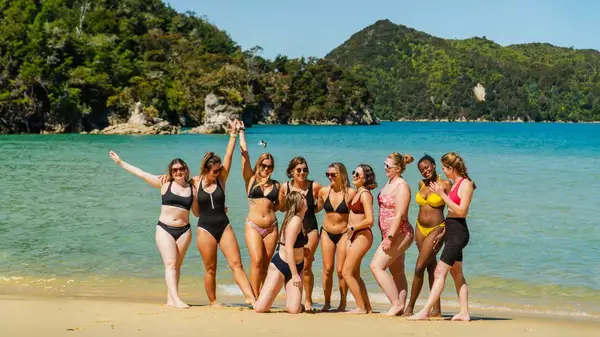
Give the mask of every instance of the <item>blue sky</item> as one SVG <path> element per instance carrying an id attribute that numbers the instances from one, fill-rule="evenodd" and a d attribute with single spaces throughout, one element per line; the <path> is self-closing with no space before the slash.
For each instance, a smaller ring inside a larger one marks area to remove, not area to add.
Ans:
<path id="1" fill-rule="evenodd" d="M 560 46 L 600 50 L 600 27 L 598 17 L 600 13 L 600 0 L 494 0 L 408 0 L 306 0 L 300 1 L 278 0 L 163 0 L 175 9 L 181 12 L 190 10 L 207 17 L 210 22 L 225 30 L 244 50 L 259 44 L 264 49 L 262 57 L 273 58 L 278 54 L 294 57 L 307 56 L 323 57 L 331 50 L 348 39 L 352 34 L 381 19 L 388 19 L 397 24 L 402 24 L 442 38 L 466 38 L 476 36 L 484 36 L 502 45 L 532 42 L 545 42 Z"/>

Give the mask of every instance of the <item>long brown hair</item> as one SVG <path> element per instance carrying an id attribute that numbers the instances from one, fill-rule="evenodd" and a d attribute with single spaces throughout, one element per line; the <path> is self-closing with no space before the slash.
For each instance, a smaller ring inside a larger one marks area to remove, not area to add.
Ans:
<path id="1" fill-rule="evenodd" d="M 473 183 L 473 189 L 477 189 L 475 182 L 469 177 L 466 165 L 464 160 L 458 153 L 452 152 L 448 152 L 442 156 L 441 160 L 443 165 L 447 167 L 451 167 L 459 173 L 459 175 L 469 180 Z"/>
<path id="2" fill-rule="evenodd" d="M 175 164 L 179 164 L 183 166 L 186 172 L 185 181 L 188 182 L 190 181 L 190 171 L 188 166 L 185 161 L 184 161 L 180 158 L 175 158 L 169 163 L 166 174 L 169 181 L 174 181 L 174 178 L 172 174 L 172 168 Z"/>
<path id="3" fill-rule="evenodd" d="M 200 176 L 202 176 L 206 174 L 211 169 L 213 165 L 217 164 L 221 164 L 221 159 L 216 153 L 212 152 L 206 152 L 202 160 L 200 167 Z"/>
<path id="4" fill-rule="evenodd" d="M 270 153 L 262 153 L 258 158 L 255 163 L 254 172 L 254 181 L 256 185 L 254 185 L 259 187 L 264 185 L 267 183 L 271 176 L 274 171 L 275 165 L 275 161 L 273 157 Z M 270 173 L 268 177 L 263 181 L 260 176 L 259 169 L 261 163 L 266 160 L 271 160 L 272 162 L 273 168 Z"/>
<path id="5" fill-rule="evenodd" d="M 370 165 L 366 164 L 359 164 L 358 167 L 360 167 L 362 170 L 364 174 L 364 180 L 365 178 L 364 186 L 367 190 L 371 190 L 376 189 L 378 185 L 376 181 L 375 173 L 373 169 Z"/>
<path id="6" fill-rule="evenodd" d="M 285 231 L 288 224 L 294 216 L 298 215 L 305 199 L 304 195 L 297 191 L 291 191 L 286 197 L 285 202 L 285 206 L 286 212 L 284 218 L 281 229 L 279 242 L 282 243 L 282 238 L 285 238 Z M 308 232 L 307 228 L 305 228 L 304 221 L 302 221 L 302 233 L 306 236 Z"/>

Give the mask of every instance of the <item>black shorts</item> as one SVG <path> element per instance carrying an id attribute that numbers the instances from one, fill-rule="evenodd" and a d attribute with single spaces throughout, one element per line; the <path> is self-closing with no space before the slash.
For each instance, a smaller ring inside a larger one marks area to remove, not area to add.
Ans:
<path id="1" fill-rule="evenodd" d="M 468 244 L 470 236 L 465 218 L 446 218 L 446 233 L 444 239 L 444 247 L 441 255 L 440 260 L 451 266 L 456 262 L 463 262 L 463 250 Z"/>

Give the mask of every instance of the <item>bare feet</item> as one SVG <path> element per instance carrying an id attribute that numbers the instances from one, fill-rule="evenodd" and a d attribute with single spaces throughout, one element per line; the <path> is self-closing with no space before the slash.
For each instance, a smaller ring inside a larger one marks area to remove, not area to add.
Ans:
<path id="1" fill-rule="evenodd" d="M 356 315 L 367 314 L 367 310 L 365 309 L 356 308 L 356 309 L 346 312 L 346 314 L 352 314 Z"/>
<path id="2" fill-rule="evenodd" d="M 468 312 L 460 312 L 451 318 L 452 321 L 470 321 L 470 316 Z"/>
<path id="3" fill-rule="evenodd" d="M 429 318 L 426 312 L 423 312 L 423 309 L 416 314 L 406 318 L 406 319 L 411 321 L 424 320 L 428 320 Z"/>
<path id="4" fill-rule="evenodd" d="M 413 308 L 411 307 L 407 307 L 404 311 L 402 315 L 404 317 L 409 317 L 413 315 Z"/>
<path id="5" fill-rule="evenodd" d="M 223 305 L 215 301 L 216 302 L 212 302 L 208 305 L 210 305 L 210 307 L 214 308 L 218 308 L 223 307 Z"/>
<path id="6" fill-rule="evenodd" d="M 383 313 L 383 315 L 390 316 L 396 316 L 402 314 L 404 307 L 404 305 L 401 305 L 397 306 L 393 306 L 385 313 Z"/>
<path id="7" fill-rule="evenodd" d="M 305 311 L 309 312 L 312 311 L 312 301 L 306 301 L 304 307 L 305 307 Z"/>
<path id="8" fill-rule="evenodd" d="M 432 310 L 428 315 L 429 318 L 442 318 L 442 316 L 441 312 L 436 310 Z"/>
<path id="9" fill-rule="evenodd" d="M 321 310 L 321 312 L 328 312 L 330 309 L 330 304 L 328 303 L 326 304 L 324 304 Z"/>
<path id="10" fill-rule="evenodd" d="M 168 302 L 167 305 L 168 306 L 176 308 L 185 309 L 189 308 L 190 306 L 183 302 L 184 301 L 179 300 L 179 301 Z"/>
<path id="11" fill-rule="evenodd" d="M 341 302 L 337 309 L 334 311 L 339 312 L 345 312 L 346 310 L 346 304 L 345 302 Z"/>
<path id="12" fill-rule="evenodd" d="M 255 299 L 250 297 L 246 297 L 245 299 L 245 303 L 249 306 L 253 308 L 256 301 Z"/>

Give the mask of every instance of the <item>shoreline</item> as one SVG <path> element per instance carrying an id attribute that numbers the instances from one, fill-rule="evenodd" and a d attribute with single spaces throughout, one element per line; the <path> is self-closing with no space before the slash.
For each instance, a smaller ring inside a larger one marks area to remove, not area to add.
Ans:
<path id="1" fill-rule="evenodd" d="M 323 123 L 285 124 L 268 124 L 258 123 L 254 126 L 322 126 L 326 127 L 331 126 L 345 126 L 349 127 L 366 126 L 377 126 L 383 123 L 485 123 L 508 124 L 520 123 L 527 124 L 600 124 L 600 121 L 535 121 L 513 120 L 494 121 L 492 120 L 457 120 L 441 119 L 437 120 L 425 119 L 406 119 L 402 118 L 397 120 L 389 120 L 381 119 L 379 124 L 332 124 L 324 122 Z M 71 135 L 76 134 L 87 135 L 110 136 L 119 135 L 144 136 L 185 135 L 183 134 L 194 135 L 221 135 L 225 133 L 197 133 L 183 132 L 194 127 L 180 127 L 187 130 L 178 133 L 166 134 L 126 133 L 117 133 L 103 134 L 102 132 L 92 133 L 91 131 L 73 132 L 52 132 L 43 130 L 39 133 L 0 133 L 0 136 L 5 135 L 49 135 L 66 134 Z"/>
<path id="2" fill-rule="evenodd" d="M 544 317 L 531 317 L 499 313 L 473 314 L 471 323 L 448 321 L 449 317 L 421 322 L 411 322 L 399 317 L 390 317 L 374 314 L 356 316 L 342 313 L 303 313 L 296 315 L 285 314 L 280 308 L 274 308 L 271 313 L 258 314 L 243 305 L 236 305 L 213 308 L 203 304 L 196 304 L 185 310 L 167 307 L 161 304 L 127 300 L 113 301 L 94 299 L 62 299 L 10 296 L 0 296 L 0 325 L 7 336 L 61 336 L 76 333 L 88 336 L 129 336 L 141 332 L 144 336 L 187 335 L 230 336 L 243 332 L 243 336 L 256 337 L 268 335 L 283 336 L 320 336 L 341 335 L 351 337 L 365 336 L 377 331 L 378 335 L 392 334 L 402 336 L 427 335 L 442 335 L 446 337 L 461 337 L 467 335 L 484 335 L 488 337 L 523 336 L 595 336 L 600 326 L 600 321 L 574 320 L 560 320 Z"/>
<path id="3" fill-rule="evenodd" d="M 106 278 L 95 276 L 85 278 L 63 277 L 42 278 L 38 277 L 0 277 L 0 297 L 14 297 L 28 299 L 47 299 L 121 301 L 159 304 L 164 302 L 166 297 L 166 289 L 163 278 L 154 278 L 120 277 Z M 516 316 L 579 321 L 600 320 L 600 312 L 597 307 L 585 302 L 574 301 L 569 304 L 555 298 L 552 303 L 548 299 L 520 298 L 506 294 L 481 292 L 475 287 L 470 295 L 470 309 L 474 316 L 491 315 L 495 317 L 508 316 Z M 180 291 L 182 299 L 190 304 L 203 305 L 208 304 L 201 276 L 182 276 Z M 244 299 L 241 292 L 230 277 L 224 275 L 218 278 L 217 291 L 218 302 L 243 305 Z M 442 296 L 442 312 L 447 315 L 458 311 L 458 304 L 452 281 L 449 281 Z M 385 295 L 379 290 L 368 289 L 374 310 L 387 311 L 389 304 Z M 316 308 L 321 308 L 323 301 L 321 285 L 316 281 L 313 296 Z M 430 291 L 425 286 L 417 302 L 417 308 L 423 305 Z M 335 284 L 332 299 L 332 307 L 337 306 L 339 297 Z M 349 308 L 354 308 L 354 300 L 351 294 L 348 295 Z M 276 300 L 281 301 L 284 297 L 282 291 Z"/>

